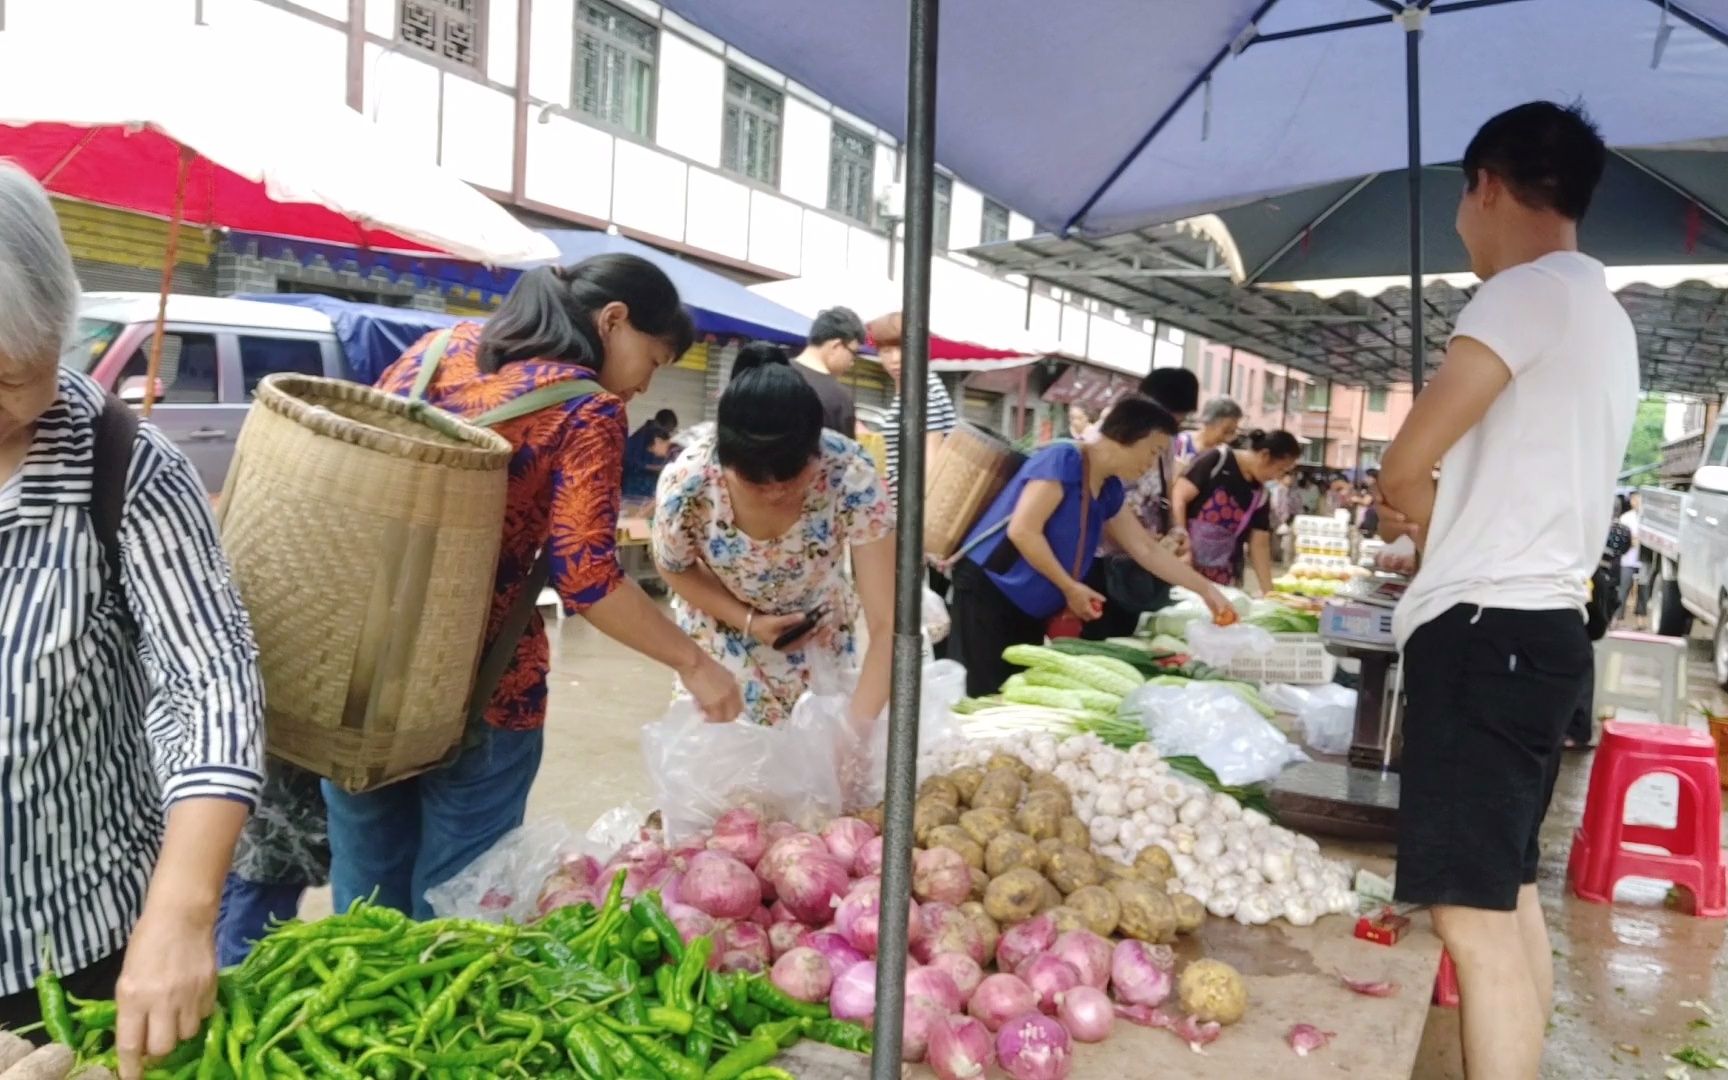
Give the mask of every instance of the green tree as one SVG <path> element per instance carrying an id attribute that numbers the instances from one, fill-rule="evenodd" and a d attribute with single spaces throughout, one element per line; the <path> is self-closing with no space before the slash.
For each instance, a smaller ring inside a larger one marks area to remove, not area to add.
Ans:
<path id="1" fill-rule="evenodd" d="M 1661 460 L 1666 404 L 1662 399 L 1652 398 L 1640 402 L 1622 470 L 1659 465 Z"/>

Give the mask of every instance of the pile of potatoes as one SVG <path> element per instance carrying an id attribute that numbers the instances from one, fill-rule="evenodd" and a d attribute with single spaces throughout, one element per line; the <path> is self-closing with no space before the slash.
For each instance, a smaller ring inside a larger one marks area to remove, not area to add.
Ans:
<path id="1" fill-rule="evenodd" d="M 1194 898 L 1168 890 L 1174 871 L 1169 854 L 1159 846 L 1147 847 L 1132 865 L 1093 854 L 1089 830 L 1074 813 L 1071 791 L 1050 772 L 1037 771 L 1011 754 L 996 754 L 981 767 L 966 766 L 923 782 L 915 810 L 915 839 L 921 848 L 951 848 L 972 868 L 973 896 L 996 923 L 1006 928 L 1049 912 L 1061 931 L 1084 928 L 1105 937 L 1117 934 L 1153 943 L 1168 943 L 1201 927 L 1206 911 Z"/>

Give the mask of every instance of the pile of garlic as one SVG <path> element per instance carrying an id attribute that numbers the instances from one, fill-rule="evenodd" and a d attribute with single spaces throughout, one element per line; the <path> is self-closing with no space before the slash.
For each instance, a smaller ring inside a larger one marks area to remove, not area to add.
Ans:
<path id="1" fill-rule="evenodd" d="M 1066 783 L 1074 797 L 1075 814 L 1090 828 L 1095 854 L 1131 863 L 1143 848 L 1156 845 L 1169 852 L 1176 872 L 1168 887 L 1196 898 L 1214 917 L 1233 918 L 1245 925 L 1263 925 L 1281 917 L 1296 926 L 1310 925 L 1321 915 L 1353 912 L 1357 904 L 1349 865 L 1321 856 L 1316 841 L 1272 824 L 1264 815 L 1171 769 L 1149 742 L 1121 752 L 1091 734 L 1064 739 L 1041 733 L 1018 738 L 949 741 L 934 749 L 924 764 L 936 773 L 985 762 L 995 753 L 1008 753 Z"/>

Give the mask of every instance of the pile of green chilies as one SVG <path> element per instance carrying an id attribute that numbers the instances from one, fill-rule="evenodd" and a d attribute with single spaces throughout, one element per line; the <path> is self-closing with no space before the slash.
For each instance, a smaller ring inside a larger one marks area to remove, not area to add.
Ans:
<path id="1" fill-rule="evenodd" d="M 602 904 L 561 909 L 526 927 L 450 918 L 418 923 L 392 910 L 359 902 L 349 912 L 314 923 L 291 922 L 272 929 L 241 966 L 221 973 L 218 1006 L 200 1033 L 145 1073 L 149 1080 L 459 1079 L 508 1076 L 586 1080 L 790 1080 L 791 1074 L 770 1065 L 782 1050 L 805 1037 L 864 1054 L 872 1048 L 868 1030 L 830 1017 L 825 1006 L 792 1000 L 761 975 L 711 972 L 712 938 L 696 938 L 686 946 L 652 890 L 626 903 L 620 872 Z M 114 1066 L 115 1003 L 70 999 L 50 974 L 38 986 L 47 1034 L 77 1050 L 80 1062 Z"/>

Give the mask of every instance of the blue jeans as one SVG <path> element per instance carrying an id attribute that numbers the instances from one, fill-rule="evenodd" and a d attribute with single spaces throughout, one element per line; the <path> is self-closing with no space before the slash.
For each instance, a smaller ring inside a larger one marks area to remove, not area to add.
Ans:
<path id="1" fill-rule="evenodd" d="M 542 731 L 516 732 L 487 727 L 478 745 L 467 750 L 451 765 L 365 794 L 348 794 L 327 781 L 322 785 L 329 811 L 329 836 L 332 859 L 331 876 L 334 910 L 343 911 L 355 900 L 375 897 L 375 902 L 423 920 L 433 916 L 424 892 L 450 879 L 524 821 L 528 796 L 540 764 L 543 748 Z"/>
<path id="2" fill-rule="evenodd" d="M 217 926 L 218 967 L 227 968 L 244 962 L 255 941 L 264 936 L 272 919 L 286 921 L 295 917 L 307 886 L 300 883 L 255 882 L 230 874 L 225 881 Z"/>

